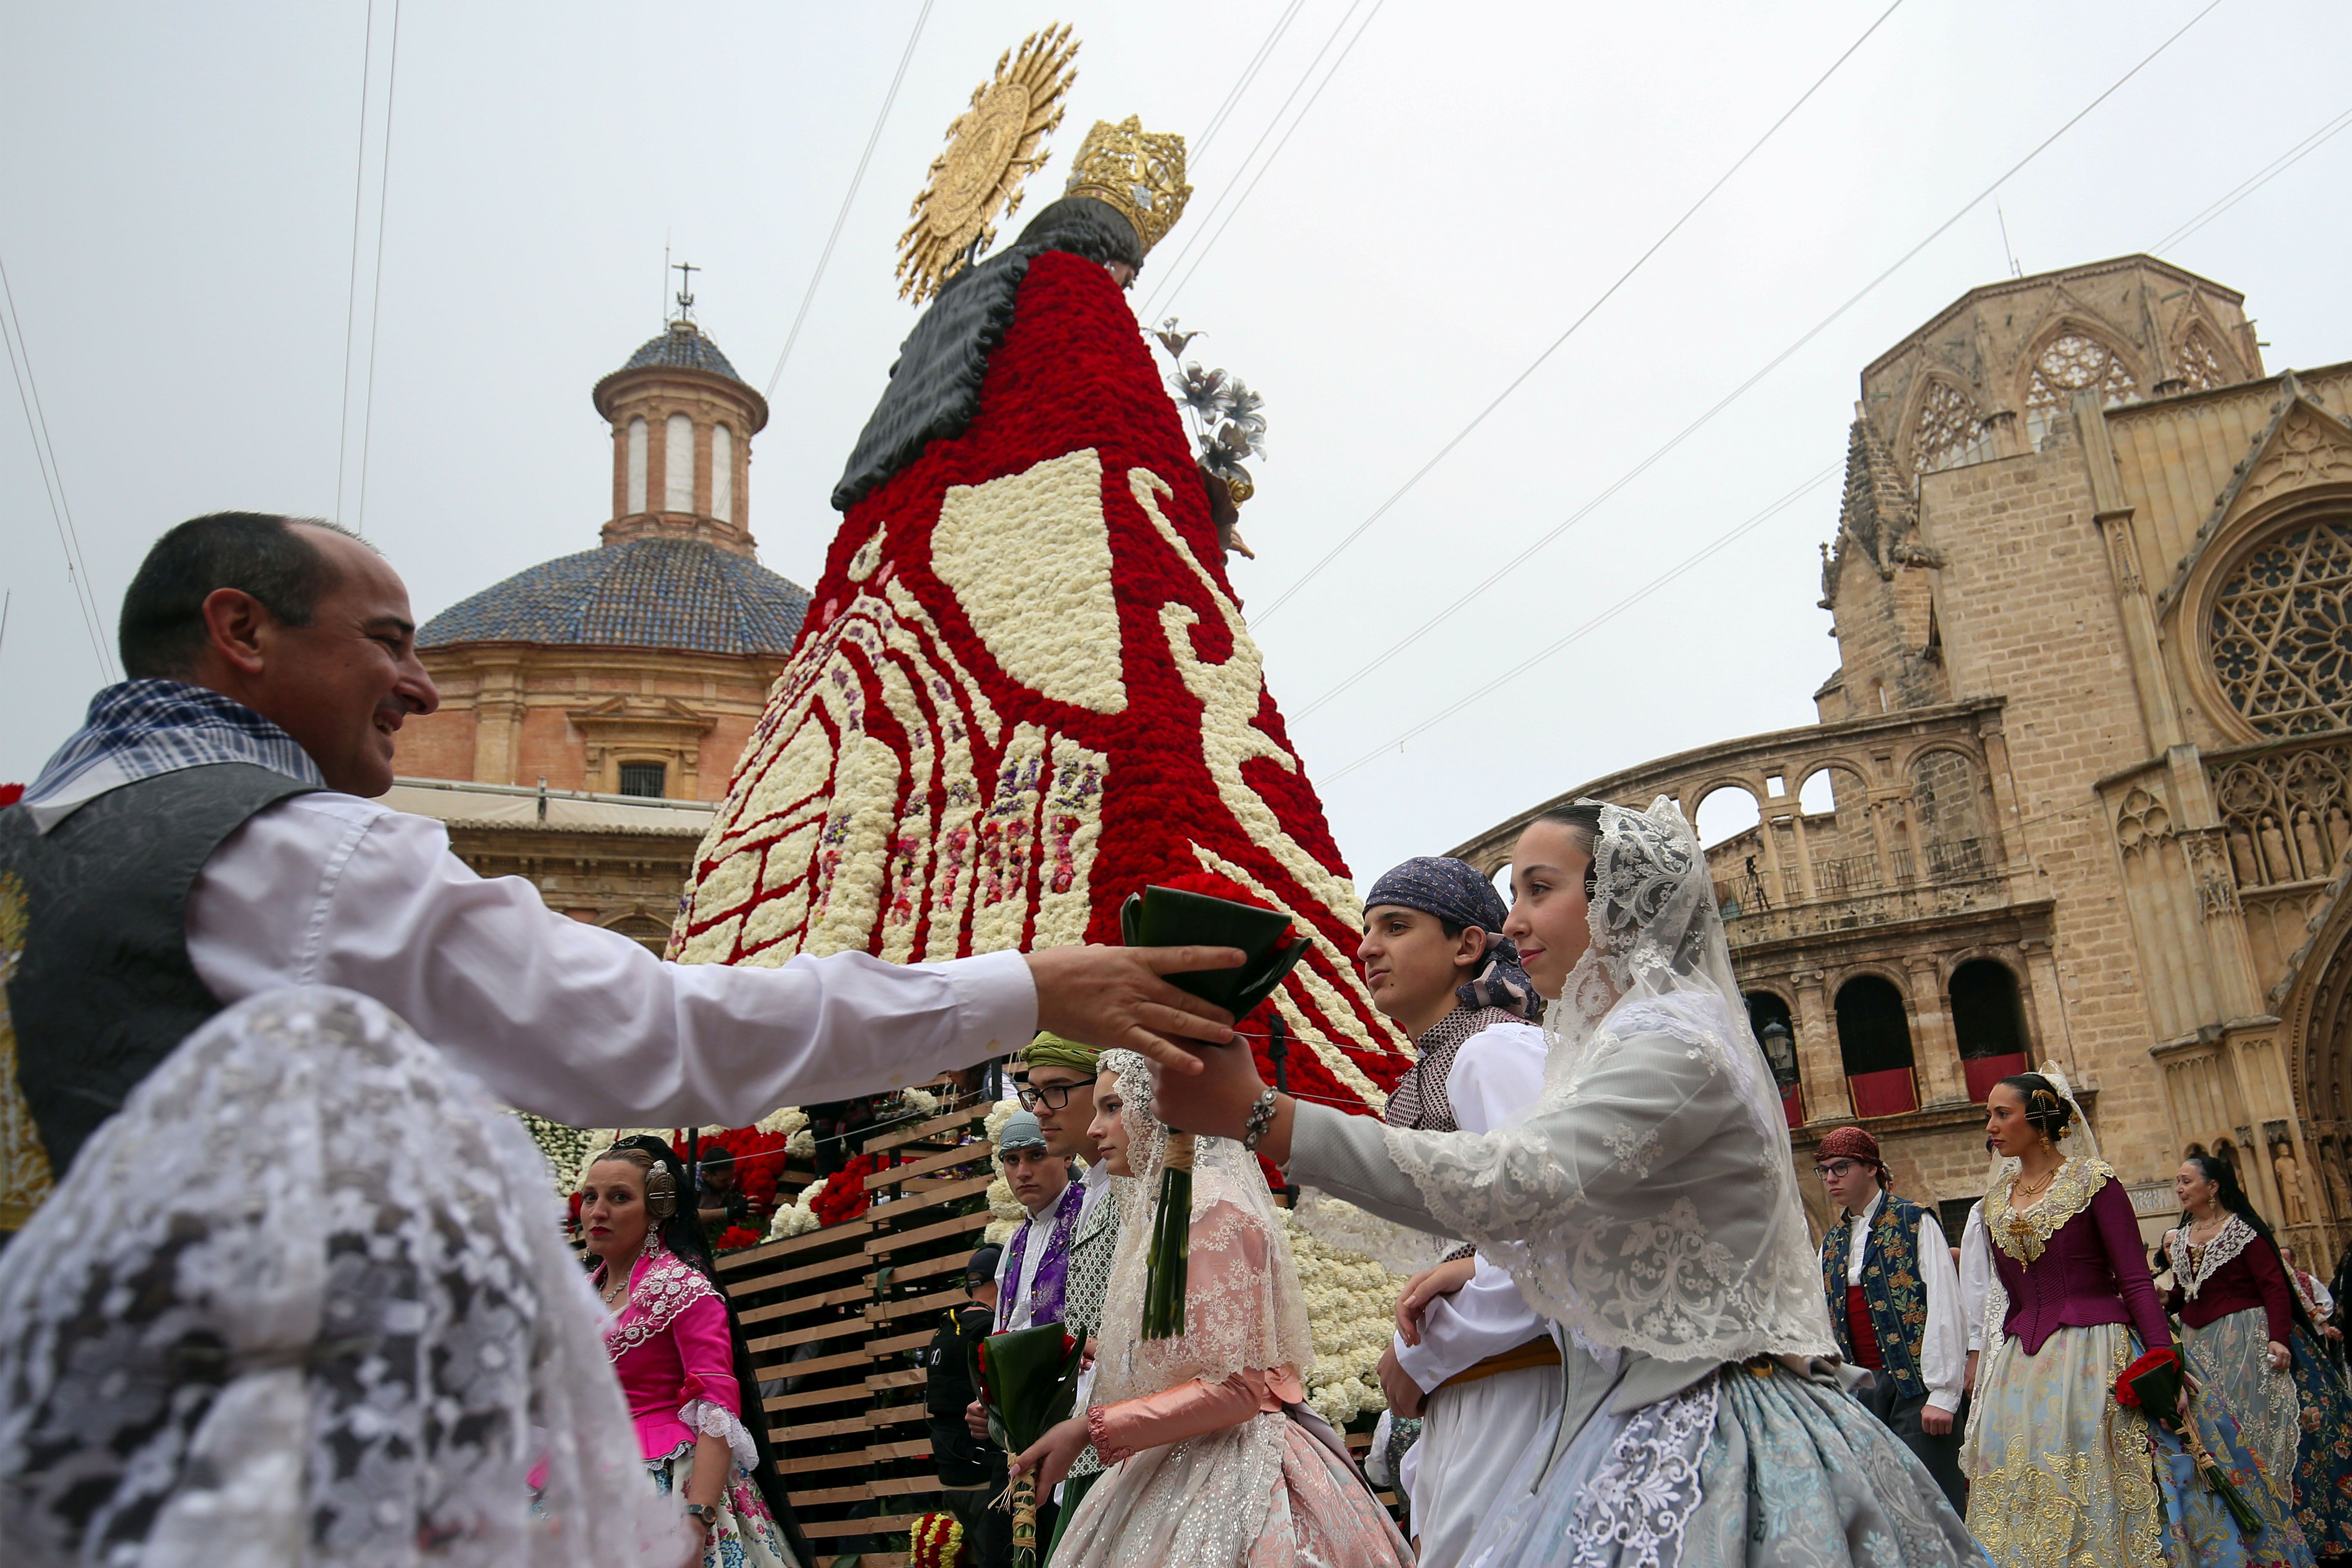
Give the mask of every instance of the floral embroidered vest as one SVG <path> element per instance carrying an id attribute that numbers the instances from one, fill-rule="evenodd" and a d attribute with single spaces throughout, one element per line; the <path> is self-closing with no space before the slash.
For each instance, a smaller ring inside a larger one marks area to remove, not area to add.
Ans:
<path id="1" fill-rule="evenodd" d="M 1884 1369 L 1895 1380 L 1903 1397 L 1924 1395 L 1927 1389 L 1918 1366 L 1927 1318 L 1927 1300 L 1917 1256 L 1917 1238 L 1923 1212 L 1919 1206 L 1886 1192 L 1868 1227 L 1861 1284 Z M 1822 1277 L 1832 1325 L 1842 1354 L 1851 1363 L 1856 1355 L 1846 1312 L 1851 1223 L 1842 1218 L 1829 1227 L 1822 1247 Z"/>

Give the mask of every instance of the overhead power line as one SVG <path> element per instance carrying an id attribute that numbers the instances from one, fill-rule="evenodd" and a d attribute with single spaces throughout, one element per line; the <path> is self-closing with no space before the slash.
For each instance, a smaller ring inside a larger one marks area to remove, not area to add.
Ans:
<path id="1" fill-rule="evenodd" d="M 1188 163 L 1196 165 L 1200 155 L 1204 153 L 1255 79 L 1266 59 L 1284 36 L 1304 4 L 1304 0 L 1290 0 L 1216 111 L 1191 144 Z"/>
<path id="2" fill-rule="evenodd" d="M 34 374 L 29 349 L 16 306 L 4 258 L 0 258 L 0 304 L 5 304 L 0 321 L 0 339 L 5 345 L 48 503 L 65 556 L 68 583 L 98 663 L 101 680 L 110 685 L 117 678 L 105 643 L 104 626 L 70 510 Z"/>
<path id="3" fill-rule="evenodd" d="M 356 288 L 363 202 L 367 114 L 372 77 L 373 0 L 366 6 L 361 104 L 355 160 L 353 212 L 347 297 L 346 339 L 338 436 L 338 474 L 334 520 L 341 520 L 346 469 L 352 366 L 355 332 Z"/>
<path id="4" fill-rule="evenodd" d="M 1843 317 L 2138 74 L 2222 2 L 2213 0 L 2109 86 L 1848 299 L 1718 401 L 1607 487 L 1460 595 L 1298 711 L 1297 718 L 1306 718 L 1367 678 L 1490 589 L 1511 576 L 1524 564 L 1691 437 Z"/>
<path id="5" fill-rule="evenodd" d="M 1387 752 L 1404 744 L 1485 698 L 1665 587 L 1815 490 L 1842 470 L 1842 460 L 1823 468 L 1764 508 L 1560 637 L 1388 742 L 1364 753 L 1328 778 L 1334 783 Z"/>
<path id="6" fill-rule="evenodd" d="M 793 353 L 878 142 L 935 0 L 924 0 L 828 237 L 763 395 L 772 398 Z"/>
<path id="7" fill-rule="evenodd" d="M 1352 1 L 1250 149 L 1236 168 L 1234 179 L 1228 183 L 1196 226 L 1191 228 L 1184 244 L 1161 272 L 1162 282 L 1152 289 L 1138 317 L 1147 321 L 1157 315 L 1163 303 L 1171 305 L 1224 228 L 1270 166 L 1321 93 L 1379 10 L 1384 0 L 1373 0 L 1373 8 L 1325 77 L 1298 115 L 1291 121 L 1281 140 L 1244 187 L 1241 182 L 1243 176 L 1297 100 L 1362 5 L 1363 0 Z M 1201 253 L 1172 289 L 1163 280 L 1174 276 L 1197 244 L 1202 247 Z M 1225 211 L 1225 219 L 1211 234 L 1209 226 L 1221 210 Z M 1225 208 L 1229 198 L 1233 204 L 1229 211 Z"/>
<path id="8" fill-rule="evenodd" d="M 1265 606 L 1254 619 L 1260 626 L 1356 542 L 1509 398 L 1596 313 L 1793 117 L 1900 6 L 1904 0 L 1894 0 L 1704 193 L 1562 331 L 1443 447 L 1351 531 Z"/>
<path id="9" fill-rule="evenodd" d="M 2343 131 L 2352 127 L 2352 109 L 2347 109 L 2269 163 L 2188 220 L 2148 249 L 2151 254 L 2158 254 L 2183 241 L 2221 216 Z"/>
<path id="10" fill-rule="evenodd" d="M 388 209 L 389 170 L 395 106 L 397 60 L 402 5 L 400 0 L 394 0 L 389 54 L 385 117 L 382 146 L 382 165 L 379 179 L 379 217 L 372 303 L 369 357 L 362 427 L 362 462 L 360 475 L 354 530 L 363 533 L 372 443 L 373 395 L 377 365 L 385 218 Z"/>

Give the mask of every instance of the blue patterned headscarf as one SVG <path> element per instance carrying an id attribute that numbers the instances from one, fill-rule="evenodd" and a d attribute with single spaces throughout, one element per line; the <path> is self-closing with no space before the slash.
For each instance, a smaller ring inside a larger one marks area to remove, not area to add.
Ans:
<path id="1" fill-rule="evenodd" d="M 1501 932 L 1509 911 L 1493 883 L 1467 862 L 1454 857 L 1421 857 L 1407 860 L 1379 878 L 1363 901 L 1367 910 L 1385 904 L 1421 910 L 1458 926 L 1475 927 L 1487 933 L 1486 962 L 1475 976 L 1457 989 L 1457 997 L 1467 1006 L 1501 1008 L 1532 1021 L 1540 1019 L 1545 1005 L 1521 965 L 1515 943 Z"/>

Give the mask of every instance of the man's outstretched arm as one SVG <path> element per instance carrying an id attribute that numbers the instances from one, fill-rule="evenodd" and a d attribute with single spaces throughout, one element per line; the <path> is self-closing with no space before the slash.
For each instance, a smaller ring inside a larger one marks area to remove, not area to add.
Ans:
<path id="1" fill-rule="evenodd" d="M 895 965 L 855 952 L 763 967 L 665 964 L 631 939 L 555 914 L 520 878 L 480 879 L 450 854 L 441 825 L 345 796 L 316 794 L 263 812 L 222 847 L 200 875 L 189 903 L 189 952 L 200 975 L 225 1003 L 285 984 L 340 984 L 377 998 L 512 1104 L 575 1126 L 743 1124 L 777 1107 L 881 1091 L 1021 1047 L 1041 1026 L 1090 1043 L 1140 1049 L 1187 1071 L 1195 1064 L 1166 1038 L 1228 1039 L 1225 1014 L 1169 985 L 1162 973 L 1240 963 L 1226 950 L 1057 949 L 1034 954 L 999 953 L 935 964 Z"/>

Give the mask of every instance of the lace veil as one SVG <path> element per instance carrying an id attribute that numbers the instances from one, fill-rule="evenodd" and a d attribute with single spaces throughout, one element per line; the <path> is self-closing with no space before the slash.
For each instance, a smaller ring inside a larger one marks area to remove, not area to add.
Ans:
<path id="1" fill-rule="evenodd" d="M 560 1237 L 543 1162 L 518 1122 L 381 1005 L 346 991 L 312 988 L 266 993 L 225 1012 L 188 1038 L 85 1145 L 69 1174 L 12 1245 L 0 1283 L 0 1532 L 12 1565 L 106 1563 L 111 1568 L 501 1568 L 522 1563 L 570 1568 L 593 1543 L 600 1561 L 674 1564 L 686 1543 L 674 1510 L 653 1492 L 600 1335 L 601 1313 Z M 550 1468 L 537 1511 L 525 1476 L 543 1452 Z"/>
<path id="2" fill-rule="evenodd" d="M 1150 1231 L 1150 1205 L 1156 1204 L 1168 1133 L 1154 1113 L 1156 1070 L 1139 1054 L 1115 1049 L 1103 1055 L 1103 1068 L 1118 1076 L 1138 1201 L 1124 1221 L 1106 1298 L 1091 1401 L 1104 1405 L 1149 1394 L 1199 1378 L 1216 1384 L 1235 1372 L 1287 1366 L 1303 1374 L 1315 1359 L 1303 1289 L 1261 1167 L 1235 1141 L 1202 1136 L 1194 1141 L 1185 1333 L 1173 1339 L 1146 1342 L 1140 1336 Z"/>
<path id="3" fill-rule="evenodd" d="M 1782 1101 L 1748 1022 L 1703 850 L 1677 804 L 1662 796 L 1645 813 L 1599 803 L 1590 916 L 1591 942 L 1547 1013 L 1546 1089 L 1536 1113 L 1517 1126 L 1486 1136 L 1384 1131 L 1391 1153 L 1415 1181 L 1437 1225 L 1508 1268 L 1531 1308 L 1567 1325 L 1588 1347 L 1621 1347 L 1671 1360 L 1834 1354 L 1814 1250 L 1803 1218 Z"/>

